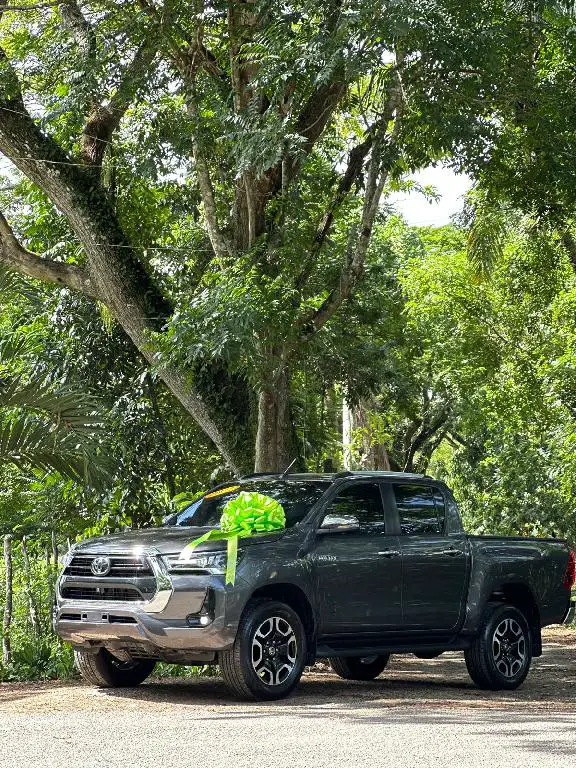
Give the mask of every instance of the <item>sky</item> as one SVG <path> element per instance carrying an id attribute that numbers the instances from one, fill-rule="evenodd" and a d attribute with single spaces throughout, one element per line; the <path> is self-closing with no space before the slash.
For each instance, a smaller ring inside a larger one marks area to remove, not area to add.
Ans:
<path id="1" fill-rule="evenodd" d="M 463 206 L 463 195 L 469 190 L 472 185 L 471 179 L 463 174 L 456 174 L 449 168 L 439 166 L 426 168 L 410 177 L 422 186 L 432 185 L 441 198 L 437 201 L 428 201 L 424 195 L 418 191 L 394 193 L 387 198 L 386 202 L 393 204 L 395 210 L 402 214 L 409 225 L 422 226 L 439 226 L 449 223 L 451 216 L 461 211 Z M 0 173 L 4 174 L 9 173 L 13 170 L 12 164 L 0 155 Z"/>
<path id="2" fill-rule="evenodd" d="M 389 197 L 388 201 L 393 203 L 395 208 L 401 213 L 410 225 L 428 226 L 432 225 L 439 226 L 449 223 L 451 216 L 462 210 L 464 200 L 463 196 L 470 189 L 472 182 L 470 178 L 462 174 L 455 174 L 451 169 L 438 166 L 428 168 L 410 177 L 421 185 L 432 185 L 440 196 L 440 200 L 436 202 L 430 202 L 420 193 L 416 191 L 409 192 L 399 192 Z"/>

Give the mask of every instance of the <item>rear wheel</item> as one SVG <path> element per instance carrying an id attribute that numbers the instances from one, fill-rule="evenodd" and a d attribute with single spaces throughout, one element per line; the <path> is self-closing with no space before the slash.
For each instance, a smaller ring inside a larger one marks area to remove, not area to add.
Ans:
<path id="1" fill-rule="evenodd" d="M 95 653 L 90 653 L 79 650 L 74 651 L 75 664 L 83 679 L 99 687 L 133 687 L 139 685 L 151 674 L 154 669 L 156 662 L 152 660 L 138 660 L 122 661 L 102 647 Z"/>
<path id="2" fill-rule="evenodd" d="M 502 605 L 487 609 L 479 636 L 475 639 L 472 646 L 465 651 L 466 664 L 471 678 L 479 688 L 498 690 L 503 689 L 511 690 L 520 686 L 528 674 L 532 658 L 532 636 L 529 625 L 523 613 L 514 606 Z"/>
<path id="3" fill-rule="evenodd" d="M 335 673 L 344 679 L 367 681 L 377 678 L 383 671 L 388 663 L 390 656 L 387 654 L 367 657 L 331 657 L 329 661 L 332 668 Z"/>
<path id="4" fill-rule="evenodd" d="M 236 694 L 245 699 L 270 700 L 279 699 L 289 695 L 298 683 L 304 668 L 306 656 L 306 636 L 303 624 L 298 614 L 288 604 L 268 599 L 254 599 L 249 602 L 241 619 L 234 645 L 231 649 L 219 653 L 219 661 L 224 681 Z"/>

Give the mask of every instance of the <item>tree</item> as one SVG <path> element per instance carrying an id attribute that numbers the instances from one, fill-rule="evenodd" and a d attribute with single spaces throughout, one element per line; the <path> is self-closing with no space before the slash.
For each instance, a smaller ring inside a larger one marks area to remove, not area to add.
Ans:
<path id="1" fill-rule="evenodd" d="M 480 277 L 466 255 L 467 231 L 450 227 L 436 230 L 405 231 L 395 242 L 399 260 L 398 279 L 403 292 L 405 329 L 399 337 L 397 356 L 411 365 L 403 390 L 387 393 L 392 403 L 384 413 L 405 415 L 405 403 L 411 404 L 411 393 L 423 380 L 450 412 L 440 443 L 433 441 L 434 453 L 424 457 L 433 476 L 442 477 L 455 491 L 470 532 L 566 536 L 574 541 L 574 440 L 576 435 L 574 371 L 575 367 L 573 318 L 576 279 L 563 247 L 533 226 L 532 220 L 512 215 L 501 256 L 488 277 Z M 392 435 L 403 436 L 403 419 L 398 417 Z"/>
<path id="2" fill-rule="evenodd" d="M 276 470 L 289 462 L 294 452 L 290 395 L 292 379 L 311 340 L 321 336 L 346 305 L 362 279 L 382 194 L 402 173 L 443 157 L 459 146 L 484 147 L 494 131 L 493 93 L 510 93 L 525 70 L 525 49 L 516 57 L 516 33 L 524 35 L 529 12 L 485 1 L 470 8 L 449 0 L 431 6 L 400 2 L 384 7 L 379 2 L 303 1 L 280 8 L 264 0 L 205 3 L 164 2 L 114 3 L 98 0 L 80 5 L 71 0 L 57 6 L 23 12 L 5 3 L 0 26 L 0 149 L 28 181 L 18 180 L 11 206 L 24 240 L 33 215 L 23 207 L 24 199 L 54 216 L 63 235 L 55 256 L 25 246 L 3 216 L 0 220 L 0 259 L 20 273 L 83 293 L 102 304 L 236 472 L 255 462 L 257 470 Z M 256 421 L 255 450 L 247 442 Z"/>
<path id="3" fill-rule="evenodd" d="M 71 389 L 55 388 L 25 369 L 25 360 L 37 351 L 34 336 L 15 333 L 0 339 L 0 464 L 10 464 L 23 471 L 55 472 L 76 482 L 100 485 L 105 474 L 105 463 L 100 452 L 104 437 L 102 426 L 104 416 L 101 405 L 95 398 Z"/>
<path id="4" fill-rule="evenodd" d="M 485 239 L 488 250 L 497 253 L 502 248 L 501 211 L 503 207 L 532 216 L 534 224 L 553 237 L 558 235 L 576 269 L 576 243 L 572 233 L 576 206 L 571 159 L 576 138 L 576 81 L 574 77 L 574 62 L 576 55 L 576 40 L 573 29 L 574 19 L 572 3 L 538 2 L 524 5 L 528 13 L 517 45 L 525 64 L 523 76 L 517 79 L 513 88 L 504 89 L 495 95 L 494 107 L 499 116 L 500 125 L 489 152 L 480 153 L 464 151 L 456 162 L 474 177 L 479 187 L 474 207 L 478 212 L 479 227 L 496 235 Z"/>

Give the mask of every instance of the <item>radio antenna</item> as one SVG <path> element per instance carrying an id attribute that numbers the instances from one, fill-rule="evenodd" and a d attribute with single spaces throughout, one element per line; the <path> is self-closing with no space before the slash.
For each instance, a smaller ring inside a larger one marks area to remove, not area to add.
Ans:
<path id="1" fill-rule="evenodd" d="M 295 458 L 288 466 L 281 475 L 279 478 L 284 479 L 290 471 L 292 467 L 293 467 L 297 460 L 297 458 Z"/>

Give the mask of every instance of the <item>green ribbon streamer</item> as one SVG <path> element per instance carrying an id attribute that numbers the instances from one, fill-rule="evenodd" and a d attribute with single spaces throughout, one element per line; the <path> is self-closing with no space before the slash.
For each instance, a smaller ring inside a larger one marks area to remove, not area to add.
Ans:
<path id="1" fill-rule="evenodd" d="M 212 530 L 186 545 L 179 556 L 179 560 L 184 561 L 189 560 L 195 548 L 200 544 L 209 540 L 227 540 L 227 547 L 226 584 L 234 584 L 235 581 L 239 539 L 256 535 L 284 529 L 286 523 L 284 510 L 280 503 L 268 496 L 254 492 L 242 492 L 227 502 L 222 513 L 219 530 Z"/>

